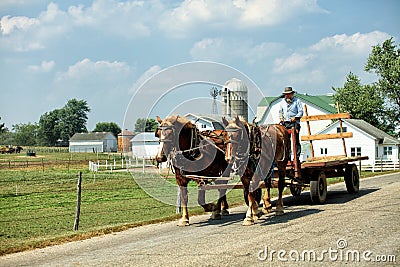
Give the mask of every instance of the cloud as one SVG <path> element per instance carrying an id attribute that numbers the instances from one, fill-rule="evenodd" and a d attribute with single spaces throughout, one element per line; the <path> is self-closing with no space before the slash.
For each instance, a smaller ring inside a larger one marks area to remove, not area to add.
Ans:
<path id="1" fill-rule="evenodd" d="M 123 62 L 113 61 L 115 62 L 103 61 L 98 61 L 94 62 L 87 58 L 86 58 L 68 67 L 68 71 L 61 73 L 57 73 L 56 81 L 91 81 L 89 80 L 97 81 L 112 80 L 116 78 L 120 75 L 125 76 L 130 73 L 131 69 L 127 63 Z"/>
<path id="2" fill-rule="evenodd" d="M 133 39 L 151 35 L 151 26 L 155 24 L 156 18 L 160 16 L 164 8 L 160 1 L 156 0 L 148 1 L 124 1 L 124 2 L 113 0 L 95 0 L 90 7 L 85 7 L 82 5 L 68 7 L 68 12 L 74 25 L 78 27 L 90 27 L 94 29 L 100 30 L 109 34 L 123 36 L 121 37 Z"/>
<path id="3" fill-rule="evenodd" d="M 144 83 L 150 78 L 154 75 L 161 71 L 163 69 L 158 65 L 154 65 L 148 69 L 140 76 L 129 90 L 130 93 L 132 93 L 138 90 L 143 84 Z"/>
<path id="4" fill-rule="evenodd" d="M 314 56 L 311 54 L 302 54 L 294 53 L 289 56 L 290 57 L 282 58 L 277 58 L 274 63 L 276 67 L 275 69 L 275 73 L 285 73 L 300 70 L 306 67 L 308 63 L 312 60 Z"/>
<path id="5" fill-rule="evenodd" d="M 17 16 L 13 17 L 7 16 L 3 16 L 0 21 L 0 28 L 3 35 L 7 35 L 14 31 L 15 30 L 26 30 L 38 24 L 39 22 L 38 20 L 34 18 L 30 18 L 23 16 Z"/>
<path id="6" fill-rule="evenodd" d="M 288 55 L 276 58 L 274 62 L 274 71 L 277 79 L 284 76 L 295 84 L 301 84 L 307 87 L 315 87 L 319 84 L 332 84 L 332 86 L 337 86 L 341 84 L 345 76 L 351 71 L 356 74 L 364 77 L 368 80 L 368 75 L 363 71 L 365 62 L 372 50 L 372 46 L 382 42 L 391 37 L 387 33 L 376 31 L 368 33 L 355 33 L 351 35 L 342 34 L 326 37 L 306 48 L 300 48 Z"/>
<path id="7" fill-rule="evenodd" d="M 254 28 L 266 26 L 273 26 L 284 22 L 299 14 L 310 13 L 321 13 L 326 11 L 319 7 L 315 0 L 289 0 L 280 2 L 275 0 L 222 0 L 218 1 L 208 0 L 184 0 L 177 8 L 166 10 L 161 19 L 160 28 L 167 32 L 169 36 L 180 38 L 186 37 L 191 34 L 197 32 L 198 28 L 206 26 L 210 30 L 220 30 L 221 28 L 240 29 Z"/>
<path id="8" fill-rule="evenodd" d="M 285 50 L 285 46 L 282 44 L 274 42 L 264 42 L 257 44 L 247 40 L 232 38 L 204 38 L 193 45 L 190 51 L 190 54 L 193 60 L 199 60 L 222 61 L 228 63 L 232 63 L 232 60 L 239 60 L 248 64 L 251 65 L 266 59 L 275 57 L 280 54 Z"/>
<path id="9" fill-rule="evenodd" d="M 67 14 L 59 9 L 57 5 L 53 3 L 47 4 L 47 9 L 39 14 L 36 18 L 32 18 L 17 16 L 14 17 L 6 16 L 1 17 L 1 27 L 2 37 L 0 37 L 0 42 L 6 47 L 19 52 L 24 52 L 46 48 L 46 43 L 53 41 L 58 37 L 64 35 L 67 31 L 71 29 Z"/>
<path id="10" fill-rule="evenodd" d="M 49 72 L 54 68 L 55 64 L 55 62 L 53 61 L 42 61 L 40 65 L 32 65 L 28 66 L 28 70 L 29 70 L 33 72 Z"/>
<path id="11" fill-rule="evenodd" d="M 57 41 L 61 37 L 67 37 L 66 33 L 73 34 L 76 29 L 83 29 L 88 32 L 92 31 L 101 33 L 104 36 L 115 36 L 122 37 L 126 39 L 135 39 L 145 37 L 151 34 L 152 26 L 154 29 L 155 22 L 164 10 L 164 6 L 158 0 L 144 1 L 127 1 L 123 2 L 115 0 L 94 0 L 90 6 L 86 7 L 82 5 L 75 6 L 71 5 L 65 10 L 61 10 L 57 4 L 51 2 L 47 6 L 47 8 L 36 17 L 31 18 L 23 16 L 3 16 L 0 21 L 0 29 L 2 34 L 0 41 L 7 47 L 16 51 L 27 51 L 41 49 L 45 48 L 49 42 Z"/>
<path id="12" fill-rule="evenodd" d="M 369 33 L 363 34 L 359 32 L 349 36 L 345 34 L 336 35 L 329 37 L 324 38 L 310 48 L 311 51 L 323 52 L 332 51 L 332 50 L 337 51 L 348 54 L 359 54 L 363 55 L 370 52 L 372 46 L 382 42 L 391 37 L 386 33 L 378 31 L 374 31 Z"/>

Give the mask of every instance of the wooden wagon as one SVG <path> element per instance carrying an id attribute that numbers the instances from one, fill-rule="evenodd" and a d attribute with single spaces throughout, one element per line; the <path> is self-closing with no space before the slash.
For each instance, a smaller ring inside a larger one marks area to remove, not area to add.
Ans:
<path id="1" fill-rule="evenodd" d="M 292 143 L 292 149 L 294 157 L 293 161 L 290 161 L 287 167 L 285 185 L 290 188 L 292 195 L 299 196 L 304 188 L 310 188 L 310 196 L 313 203 L 318 204 L 324 203 L 327 195 L 327 178 L 336 177 L 344 177 L 347 190 L 350 193 L 357 193 L 359 190 L 359 171 L 356 163 L 362 160 L 367 160 L 369 156 L 358 156 L 348 157 L 346 151 L 345 138 L 350 138 L 354 135 L 350 132 L 343 132 L 342 123 L 342 119 L 350 118 L 350 113 L 340 113 L 339 107 L 337 114 L 318 115 L 308 116 L 307 107 L 305 104 L 305 115 L 301 120 L 307 123 L 308 135 L 301 136 L 301 141 L 309 141 L 312 157 L 308 158 L 305 162 L 298 163 L 296 156 L 294 132 L 290 131 Z M 343 155 L 316 157 L 314 156 L 313 141 L 318 140 L 327 140 L 329 139 L 342 139 L 342 143 L 344 152 Z M 335 134 L 322 134 L 312 135 L 309 121 L 326 120 L 339 120 L 340 132 Z M 233 189 L 244 188 L 240 182 L 229 184 L 204 184 L 199 187 L 199 190 L 224 189 Z M 192 179 L 202 179 L 205 181 L 212 181 L 224 179 L 231 179 L 226 177 L 209 177 L 191 176 Z M 272 187 L 277 187 L 277 182 L 273 180 Z M 264 182 L 261 182 L 259 187 L 265 188 Z M 274 171 L 275 175 L 277 175 L 277 171 Z M 246 201 L 247 196 L 244 196 Z"/>

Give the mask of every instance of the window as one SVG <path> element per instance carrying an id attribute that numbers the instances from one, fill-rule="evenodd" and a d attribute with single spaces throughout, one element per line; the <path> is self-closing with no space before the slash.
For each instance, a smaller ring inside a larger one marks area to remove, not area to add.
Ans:
<path id="1" fill-rule="evenodd" d="M 203 129 L 207 127 L 207 125 L 203 124 L 202 123 L 201 128 L 203 128 Z"/>
<path id="2" fill-rule="evenodd" d="M 384 147 L 384 154 L 383 152 L 384 156 L 388 156 L 392 155 L 392 147 Z"/>
<path id="3" fill-rule="evenodd" d="M 342 127 L 343 132 L 347 132 L 347 127 Z M 337 127 L 337 133 L 340 133 L 341 132 L 340 127 Z"/>
<path id="4" fill-rule="evenodd" d="M 360 156 L 361 156 L 361 147 L 351 147 L 351 157 Z"/>
<path id="5" fill-rule="evenodd" d="M 320 148 L 321 155 L 327 155 L 327 148 Z"/>

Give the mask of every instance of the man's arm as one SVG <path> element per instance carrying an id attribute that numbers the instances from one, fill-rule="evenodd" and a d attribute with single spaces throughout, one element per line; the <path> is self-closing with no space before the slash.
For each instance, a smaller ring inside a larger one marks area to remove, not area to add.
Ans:
<path id="1" fill-rule="evenodd" d="M 303 116 L 303 105 L 302 103 L 298 98 L 296 102 L 297 108 L 297 113 L 295 117 L 299 119 Z"/>

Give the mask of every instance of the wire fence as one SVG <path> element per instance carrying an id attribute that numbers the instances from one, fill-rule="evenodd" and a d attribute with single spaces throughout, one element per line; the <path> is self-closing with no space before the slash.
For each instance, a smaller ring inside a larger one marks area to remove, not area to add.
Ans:
<path id="1" fill-rule="evenodd" d="M 21 250 L 27 247 L 35 246 L 43 240 L 55 240 L 60 237 L 77 235 L 73 229 L 76 213 L 78 172 L 82 171 L 82 192 L 80 214 L 79 232 L 89 233 L 131 225 L 157 221 L 163 218 L 177 218 L 175 206 L 161 202 L 149 195 L 136 183 L 134 178 L 139 177 L 151 181 L 161 177 L 151 159 L 135 159 L 127 160 L 110 156 L 109 159 L 96 161 L 99 169 L 95 172 L 89 170 L 89 162 L 81 159 L 74 160 L 68 159 L 46 159 L 22 160 L 13 158 L 0 160 L 0 244 L 0 255 Z M 169 197 L 176 200 L 177 194 L 166 190 L 158 184 L 154 184 L 154 188 L 161 197 Z M 236 200 L 231 199 L 231 202 L 242 202 L 242 192 Z M 191 212 L 201 212 L 201 207 L 191 208 Z M 130 171 L 136 168 L 138 172 L 126 171 L 128 165 Z M 175 184 L 175 178 L 171 177 L 170 182 Z M 142 167 L 146 166 L 146 170 L 143 174 Z M 195 183 L 188 185 L 196 187 Z M 102 165 L 109 166 L 103 169 Z M 121 171 L 117 171 L 119 167 Z"/>

